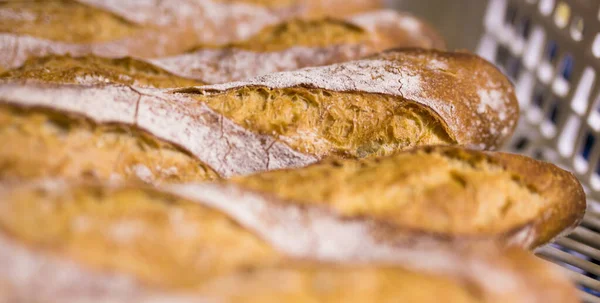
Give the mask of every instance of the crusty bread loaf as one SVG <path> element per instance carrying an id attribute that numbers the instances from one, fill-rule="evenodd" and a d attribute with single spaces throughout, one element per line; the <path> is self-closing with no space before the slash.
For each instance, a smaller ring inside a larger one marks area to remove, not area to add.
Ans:
<path id="1" fill-rule="evenodd" d="M 265 28 L 250 39 L 232 44 L 224 49 L 215 49 L 199 48 L 189 53 L 170 57 L 153 59 L 148 61 L 179 76 L 201 80 L 210 84 L 241 80 L 274 72 L 293 70 L 305 67 L 324 65 L 353 60 L 388 48 L 401 47 L 444 48 L 444 42 L 433 29 L 422 21 L 412 16 L 389 10 L 380 10 L 355 15 L 344 19 L 295 19 Z"/>
<path id="2" fill-rule="evenodd" d="M 21 66 L 0 74 L 1 79 L 28 79 L 64 83 L 82 83 L 86 84 L 112 82 L 139 86 L 166 87 L 177 87 L 228 82 L 279 71 L 292 70 L 309 66 L 318 66 L 356 59 L 390 47 L 442 47 L 443 43 L 436 33 L 430 31 L 423 22 L 411 16 L 387 10 L 381 10 L 352 16 L 346 20 L 325 18 L 317 19 L 294 19 L 264 29 L 250 39 L 232 44 L 226 47 L 202 47 L 188 53 L 162 58 L 122 58 L 114 59 L 85 55 L 81 52 L 75 52 L 76 57 L 51 55 L 47 57 L 31 59 L 23 64 L 24 56 L 5 57 L 9 66 Z M 19 48 L 15 51 L 27 52 L 27 49 Z"/>
<path id="3" fill-rule="evenodd" d="M 415 49 L 401 49 L 384 52 L 366 59 L 322 67 L 270 74 L 245 81 L 182 89 L 178 91 L 197 94 L 196 98 L 240 125 L 262 134 L 274 134 L 293 148 L 322 157 L 327 154 L 360 157 L 372 154 L 381 155 L 415 145 L 450 143 L 464 145 L 475 145 L 481 148 L 497 148 L 511 135 L 518 119 L 518 105 L 511 82 L 490 63 L 473 54 Z M 313 132 L 326 140 L 313 140 Z"/>
<path id="4" fill-rule="evenodd" d="M 60 176 L 76 179 L 82 178 L 121 181 L 137 181 L 155 184 L 166 182 L 180 182 L 217 179 L 219 175 L 188 152 L 172 144 L 157 138 L 133 126 L 124 124 L 98 123 L 81 115 L 73 115 L 63 112 L 40 109 L 32 110 L 0 104 L 0 137 L 7 140 L 9 146 L 0 149 L 0 179 L 29 178 L 48 176 Z"/>
<path id="5" fill-rule="evenodd" d="M 506 78 L 490 64 L 473 55 L 432 51 L 405 50 L 385 53 L 370 59 L 292 72 L 273 74 L 246 82 L 186 89 L 189 94 L 155 89 L 108 85 L 66 85 L 12 82 L 0 83 L 0 102 L 7 104 L 2 123 L 5 144 L 1 146 L 3 178 L 55 176 L 78 177 L 84 173 L 106 179 L 114 172 L 114 177 L 128 175 L 150 180 L 170 169 L 153 158 L 137 156 L 120 170 L 110 171 L 121 164 L 117 149 L 110 147 L 111 156 L 100 162 L 93 155 L 93 141 L 112 141 L 113 135 L 102 125 L 115 124 L 139 133 L 145 132 L 162 143 L 151 146 L 141 143 L 138 134 L 131 140 L 160 155 L 165 146 L 179 146 L 178 159 L 186 159 L 177 168 L 204 163 L 205 169 L 225 178 L 279 168 L 301 167 L 328 156 L 356 158 L 388 154 L 417 145 L 440 144 L 474 145 L 489 148 L 498 147 L 511 133 L 517 119 L 518 110 L 512 87 Z M 63 138 L 79 134 L 79 122 L 68 122 L 73 128 L 60 127 L 68 113 L 93 124 L 81 134 L 87 134 L 92 130 L 99 137 L 73 136 L 73 145 L 60 143 Z M 41 165 L 31 165 L 31 157 L 23 152 L 24 146 L 29 146 Z M 74 147 L 79 144 L 90 148 L 74 157 L 79 161 L 71 161 Z M 212 173 L 194 173 L 189 176 L 212 176 Z M 16 124 L 34 125 L 25 131 Z M 52 118 L 48 111 L 62 115 L 59 119 Z M 120 141 L 115 147 L 128 146 Z"/>
<path id="6" fill-rule="evenodd" d="M 118 0 L 79 0 L 79 1 L 111 12 L 131 22 L 143 24 L 166 25 L 185 25 L 194 27 L 197 31 L 199 41 L 203 44 L 223 44 L 247 39 L 263 28 L 292 18 L 302 17 L 317 18 L 325 16 L 340 17 L 382 8 L 383 0 L 240 0 L 211 0 L 129 1 L 125 2 Z"/>
<path id="7" fill-rule="evenodd" d="M 145 24 L 128 21 L 121 16 L 108 11 L 73 1 L 61 0 L 50 0 L 48 1 L 12 1 L 0 2 L 0 52 L 7 55 L 0 56 L 0 68 L 8 69 L 21 65 L 28 57 L 70 53 L 74 55 L 93 54 L 112 57 L 133 54 L 143 57 L 165 55 L 178 53 L 196 44 L 195 40 L 189 38 L 197 35 L 192 27 L 178 26 L 169 27 L 152 24 Z"/>
<path id="8" fill-rule="evenodd" d="M 247 40 L 270 26 L 296 18 L 319 18 L 308 10 L 303 0 L 293 1 L 287 7 L 273 8 L 245 3 L 214 0 L 130 1 L 98 0 L 50 0 L 46 1 L 16 1 L 0 2 L 0 52 L 9 55 L 0 57 L 0 70 L 18 67 L 29 57 L 38 57 L 53 54 L 68 54 L 79 56 L 91 54 L 108 57 L 136 56 L 145 58 L 178 54 L 197 45 L 221 45 Z M 388 12 L 387 17 L 379 20 L 362 18 L 355 23 L 363 22 L 380 36 L 378 40 L 382 46 L 384 42 L 413 40 L 418 46 L 439 45 L 440 38 L 429 26 L 409 16 L 398 19 Z"/>
<path id="9" fill-rule="evenodd" d="M 334 238 L 315 238 L 303 249 L 294 251 L 293 246 L 304 245 L 314 230 L 297 229 L 292 233 L 275 225 L 267 232 L 273 235 L 285 233 L 286 243 L 281 243 L 274 237 L 254 234 L 238 222 L 200 201 L 191 201 L 153 189 L 134 187 L 112 187 L 47 181 L 35 184 L 5 185 L 0 188 L 0 288 L 0 302 L 155 302 L 159 299 L 170 302 L 385 302 L 400 298 L 417 303 L 437 302 L 442 294 L 445 302 L 541 303 L 576 302 L 575 289 L 550 265 L 518 249 L 503 251 L 493 247 L 466 248 L 446 246 L 424 248 L 388 245 L 374 241 L 372 234 L 358 232 L 367 221 L 350 223 L 332 217 L 326 228 L 336 231 Z M 264 220 L 279 214 L 263 208 Z M 324 247 L 329 255 L 319 254 L 317 247 Z M 302 259 L 291 258 L 286 252 Z"/>
<path id="10" fill-rule="evenodd" d="M 376 10 L 342 18 L 325 17 L 321 18 L 297 18 L 266 27 L 248 39 L 228 44 L 234 47 L 254 51 L 280 51 L 294 46 L 317 47 L 324 47 L 343 44 L 362 44 L 369 48 L 370 52 L 381 51 L 389 48 L 404 47 L 444 48 L 444 41 L 430 26 L 423 21 L 409 14 L 401 13 L 391 10 Z"/>
<path id="11" fill-rule="evenodd" d="M 109 85 L 105 86 L 65 85 L 30 83 L 2 83 L 0 87 L 0 100 L 4 105 L 0 129 L 7 144 L 1 146 L 0 169 L 2 178 L 14 179 L 56 176 L 72 178 L 92 177 L 96 179 L 139 180 L 151 183 L 159 183 L 163 180 L 180 181 L 203 180 L 219 176 L 226 177 L 276 168 L 301 166 L 317 161 L 315 157 L 298 152 L 269 136 L 257 134 L 238 126 L 191 98 L 154 89 Z M 84 149 L 85 153 L 77 150 L 78 146 Z"/>
<path id="12" fill-rule="evenodd" d="M 371 231 L 389 240 L 398 239 L 401 243 L 424 240 L 444 242 L 470 243 L 494 240 L 530 248 L 546 243 L 561 233 L 568 231 L 580 221 L 586 209 L 585 195 L 581 186 L 573 175 L 551 164 L 537 161 L 518 155 L 467 150 L 456 147 L 421 147 L 387 157 L 357 160 L 332 160 L 293 170 L 281 170 L 234 178 L 220 185 L 199 185 L 185 189 L 191 196 L 211 203 L 245 218 L 253 230 L 267 231 L 272 224 L 315 225 L 308 215 L 294 218 L 293 213 L 309 208 L 330 213 L 348 220 L 365 218 L 383 224 L 386 228 Z M 258 217 L 264 216 L 262 209 L 271 205 L 290 215 L 262 223 Z"/>
<path id="13" fill-rule="evenodd" d="M 30 58 L 21 67 L 0 73 L 0 81 L 28 81 L 32 80 L 45 82 L 81 84 L 96 84 L 117 83 L 134 86 L 172 88 L 207 84 L 201 81 L 178 76 L 145 61 L 128 57 L 114 59 L 89 55 L 80 57 L 50 55 L 51 56 Z"/>

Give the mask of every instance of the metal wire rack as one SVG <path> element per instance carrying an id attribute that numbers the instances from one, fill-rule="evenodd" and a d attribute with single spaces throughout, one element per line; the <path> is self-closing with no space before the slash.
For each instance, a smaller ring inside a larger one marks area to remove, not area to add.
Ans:
<path id="1" fill-rule="evenodd" d="M 538 256 L 563 266 L 578 285 L 583 302 L 600 302 L 600 169 L 600 84 L 598 80 L 600 69 L 600 1 L 594 0 L 490 0 L 484 20 L 484 34 L 478 45 L 478 53 L 496 64 L 513 79 L 521 108 L 521 121 L 514 137 L 507 147 L 508 151 L 526 154 L 536 158 L 553 162 L 575 173 L 584 186 L 588 197 L 588 211 L 581 225 L 573 233 L 537 250 Z"/>

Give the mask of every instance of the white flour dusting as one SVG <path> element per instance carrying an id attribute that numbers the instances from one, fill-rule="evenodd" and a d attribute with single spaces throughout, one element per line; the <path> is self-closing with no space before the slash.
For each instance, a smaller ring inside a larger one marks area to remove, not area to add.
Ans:
<path id="1" fill-rule="evenodd" d="M 131 167 L 131 168 L 137 177 L 141 180 L 147 183 L 151 183 L 154 179 L 154 176 L 151 170 L 146 166 L 142 164 L 137 164 Z"/>
<path id="2" fill-rule="evenodd" d="M 36 20 L 37 19 L 37 15 L 33 13 L 25 11 L 16 10 L 7 8 L 0 8 L 0 20 L 11 20 L 24 22 L 23 21 L 27 21 L 31 22 Z"/>
<path id="3" fill-rule="evenodd" d="M 119 244 L 126 244 L 130 243 L 143 234 L 145 229 L 143 228 L 144 224 L 142 222 L 134 221 L 127 221 L 121 220 L 121 221 L 111 224 L 107 231 L 109 237 L 114 241 Z"/>
<path id="4" fill-rule="evenodd" d="M 356 58 L 366 55 L 370 52 L 366 46 L 358 44 L 356 45 L 338 45 L 320 48 L 296 46 L 282 51 L 270 52 L 256 52 L 239 49 L 206 49 L 176 56 L 145 60 L 148 62 L 164 69 L 178 76 L 200 80 L 207 83 L 220 83 L 240 80 L 252 77 L 280 71 L 292 70 L 308 66 L 318 66 Z"/>
<path id="5" fill-rule="evenodd" d="M 495 111 L 501 110 L 504 106 L 505 102 L 504 98 L 504 94 L 502 91 L 494 89 L 488 90 L 490 89 L 481 89 L 477 91 L 477 92 L 480 99 L 480 103 L 477 109 L 477 113 L 482 113 L 486 112 L 487 108 L 488 107 Z"/>

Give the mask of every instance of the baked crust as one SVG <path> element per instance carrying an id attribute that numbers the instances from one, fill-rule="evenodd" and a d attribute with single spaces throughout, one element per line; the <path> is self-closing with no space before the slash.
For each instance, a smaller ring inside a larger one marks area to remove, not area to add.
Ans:
<path id="1" fill-rule="evenodd" d="M 234 2 L 210 0 L 138 1 L 90 0 L 79 1 L 52 0 L 48 1 L 12 1 L 0 3 L 0 18 L 3 22 L 0 26 L 0 51 L 8 55 L 0 57 L 0 71 L 18 67 L 29 57 L 70 54 L 75 56 L 92 55 L 111 57 L 135 56 L 141 58 L 152 58 L 179 54 L 198 45 L 223 45 L 247 40 L 270 26 L 297 18 L 323 18 L 320 14 L 312 15 L 310 5 L 303 1 L 295 1 L 289 5 L 280 7 L 270 7 L 238 1 Z M 441 39 L 429 26 L 409 16 L 403 17 L 398 21 L 396 16 L 378 25 L 385 26 L 389 24 L 398 31 L 392 34 L 405 38 L 397 46 L 439 44 Z M 367 24 L 378 21 L 372 18 Z M 402 25 L 409 24 L 410 28 Z M 383 30 L 376 33 L 383 34 Z"/>
<path id="2" fill-rule="evenodd" d="M 205 105 L 185 96 L 169 94 L 164 91 L 156 89 L 109 85 L 105 86 L 67 85 L 36 83 L 5 83 L 0 85 L 0 102 L 35 113 L 36 108 L 82 117 L 98 125 L 116 124 L 144 132 L 156 139 L 171 144 L 192 155 L 199 161 L 222 177 L 249 173 L 277 168 L 303 166 L 316 161 L 316 157 L 298 152 L 269 136 L 256 134 L 237 125 L 213 111 Z M 17 152 L 16 156 L 22 156 L 18 153 L 19 147 L 9 144 L 2 147 L 7 152 Z M 157 163 L 148 163 L 144 166 L 151 168 Z M 29 160 L 22 157 L 21 162 L 27 164 Z M 58 155 L 45 155 L 50 158 Z M 34 133 L 40 129 L 33 129 Z"/>
<path id="3" fill-rule="evenodd" d="M 207 83 L 198 80 L 177 76 L 154 64 L 130 57 L 116 58 L 107 58 L 90 55 L 78 57 L 74 57 L 70 55 L 50 55 L 50 56 L 30 58 L 19 68 L 9 70 L 0 74 L 0 81 L 35 81 L 68 84 L 97 84 L 116 83 L 141 87 L 149 87 L 170 88 L 186 86 L 202 85 Z"/>
<path id="4" fill-rule="evenodd" d="M 549 208 L 528 225 L 521 228 L 521 230 L 528 230 L 533 239 L 529 239 L 531 246 L 537 246 L 549 241 L 561 234 L 566 234 L 579 224 L 586 210 L 586 196 L 580 183 L 572 173 L 565 171 L 554 165 L 542 162 L 520 155 L 504 153 L 497 153 L 493 155 L 493 159 L 502 165 L 508 170 L 516 172 L 523 182 L 533 190 L 539 193 L 546 199 L 553 201 Z M 518 235 L 514 232 L 513 237 Z"/>
<path id="5" fill-rule="evenodd" d="M 109 57 L 121 57 L 133 54 L 143 57 L 161 56 L 178 53 L 193 46 L 197 42 L 190 38 L 196 35 L 193 28 L 186 26 L 169 26 L 147 25 L 129 21 L 117 14 L 73 1 L 51 0 L 49 1 L 11 1 L 0 3 L 0 9 L 3 21 L 0 30 L 0 49 L 5 56 L 1 57 L 0 67 L 5 69 L 17 67 L 29 57 L 51 54 L 64 54 L 69 53 L 75 55 L 94 54 Z"/>
<path id="6" fill-rule="evenodd" d="M 0 82 L 0 102 L 23 108 L 38 108 L 78 115 L 97 124 L 115 123 L 141 130 L 158 139 L 174 145 L 191 154 L 223 178 L 274 169 L 302 167 L 328 156 L 336 155 L 351 158 L 376 156 L 424 144 L 450 144 L 473 145 L 484 148 L 496 148 L 510 135 L 517 120 L 518 110 L 512 87 L 506 78 L 490 64 L 472 54 L 409 50 L 389 52 L 369 59 L 291 72 L 272 74 L 249 81 L 215 86 L 193 87 L 173 92 L 165 90 L 112 85 L 75 85 L 26 82 Z M 278 110 L 271 112 L 235 111 L 217 106 L 223 96 L 230 98 L 227 104 L 247 106 L 249 102 L 240 103 L 236 96 L 240 88 L 261 99 L 272 93 L 281 94 L 280 98 L 262 100 Z M 352 124 L 363 125 L 354 132 L 348 132 L 348 126 L 335 124 L 343 120 L 335 118 L 330 126 L 319 114 L 321 108 L 324 114 L 338 113 Z M 304 95 L 310 97 L 317 92 L 321 98 L 304 101 L 319 110 L 300 110 L 301 101 L 288 105 Z M 299 113 L 298 119 L 310 119 L 306 122 L 290 120 L 289 125 L 282 129 L 276 126 L 288 120 L 290 111 Z M 267 126 L 263 128 L 258 124 L 244 124 L 247 119 L 252 122 L 256 118 Z M 369 117 L 369 113 L 389 117 L 380 121 Z M 365 115 L 351 116 L 357 107 Z M 18 151 L 17 147 L 7 144 L 4 149 Z M 278 130 L 289 130 L 293 132 L 278 134 Z M 347 99 L 352 102 L 338 102 Z"/>
<path id="7" fill-rule="evenodd" d="M 340 302 L 384 302 L 393 298 L 410 298 L 412 302 L 437 302 L 441 293 L 447 302 L 576 302 L 575 290 L 554 267 L 516 248 L 504 250 L 494 246 L 454 246 L 422 242 L 408 246 L 396 245 L 364 232 L 371 223 L 365 220 L 349 220 L 323 213 L 321 229 L 330 233 L 319 233 L 313 228 L 293 230 L 292 237 L 285 225 L 274 224 L 266 233 L 253 234 L 253 227 L 213 208 L 212 203 L 199 199 L 187 200 L 185 190 L 173 195 L 154 189 L 139 187 L 109 187 L 96 184 L 76 184 L 47 179 L 41 183 L 5 184 L 0 188 L 0 257 L 0 299 L 24 302 L 81 302 L 144 302 L 158 298 L 171 302 L 194 302 L 198 300 L 210 302 Z M 263 219 L 273 224 L 282 213 L 269 206 L 263 209 Z M 304 221 L 316 219 L 311 210 L 296 212 Z M 40 222 L 52 223 L 46 229 L 28 228 L 31 224 L 39 226 Z"/>
<path id="8" fill-rule="evenodd" d="M 398 49 L 389 51 L 361 60 L 321 67 L 270 74 L 244 81 L 176 90 L 179 92 L 200 94 L 199 100 L 205 100 L 247 87 L 274 90 L 298 87 L 348 93 L 389 95 L 427 109 L 437 116 L 450 138 L 460 145 L 469 145 L 484 149 L 494 149 L 500 147 L 512 134 L 518 120 L 519 111 L 513 85 L 495 66 L 479 57 L 468 53 L 413 49 Z"/>
<path id="9" fill-rule="evenodd" d="M 582 187 L 572 174 L 553 165 L 516 155 L 468 150 L 457 147 L 440 146 L 419 148 L 387 157 L 356 160 L 331 160 L 294 170 L 279 170 L 243 177 L 237 177 L 219 184 L 189 185 L 173 185 L 192 198 L 210 203 L 239 220 L 244 220 L 247 227 L 268 235 L 268 230 L 274 226 L 288 226 L 290 231 L 299 226 L 315 232 L 314 237 L 336 237 L 319 221 L 322 216 L 334 215 L 350 223 L 366 219 L 373 224 L 373 228 L 362 232 L 377 235 L 378 239 L 405 246 L 420 242 L 467 244 L 495 241 L 527 248 L 534 248 L 575 227 L 584 215 L 586 203 Z M 299 249 L 310 244 L 298 244 Z"/>
<path id="10" fill-rule="evenodd" d="M 86 43 L 42 42 L 41 37 L 35 38 L 16 33 L 4 34 L 12 37 L 0 43 L 0 48 L 13 55 L 0 58 L 0 66 L 15 68 L 3 74 L 1 78 L 18 78 L 69 83 L 103 83 L 107 81 L 139 86 L 170 87 L 220 83 L 244 79 L 273 72 L 298 69 L 309 66 L 318 66 L 357 59 L 390 47 L 443 47 L 443 42 L 436 33 L 420 20 L 412 16 L 388 10 L 381 10 L 356 15 L 343 19 L 320 18 L 314 19 L 292 19 L 263 29 L 249 39 L 224 46 L 208 47 L 204 45 L 187 53 L 159 58 L 144 58 L 144 53 L 124 52 L 137 58 L 112 58 L 92 57 L 92 53 L 100 56 L 115 57 L 110 53 L 96 52 L 85 47 Z M 47 58 L 25 60 L 29 57 L 48 56 Z M 59 56 L 66 53 L 71 55 Z"/>

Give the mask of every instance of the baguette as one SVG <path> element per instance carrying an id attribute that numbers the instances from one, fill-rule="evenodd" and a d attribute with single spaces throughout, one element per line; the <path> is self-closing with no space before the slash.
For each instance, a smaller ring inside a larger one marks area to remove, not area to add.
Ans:
<path id="1" fill-rule="evenodd" d="M 100 86 L 7 82 L 0 84 L 0 101 L 6 105 L 2 126 L 5 145 L 1 149 L 3 178 L 44 177 L 59 176 L 79 178 L 85 171 L 104 180 L 114 172 L 116 176 L 128 175 L 151 180 L 165 169 L 160 162 L 139 159 L 142 152 L 120 171 L 110 171 L 121 159 L 118 151 L 128 149 L 121 139 L 109 148 L 111 155 L 105 162 L 91 156 L 97 142 L 79 134 L 80 124 L 69 122 L 66 134 L 54 130 L 62 129 L 60 119 L 70 115 L 93 123 L 98 142 L 114 141 L 110 132 L 102 131 L 103 125 L 114 124 L 148 134 L 162 143 L 150 147 L 146 144 L 138 143 L 160 155 L 165 144 L 177 146 L 180 153 L 187 153 L 195 158 L 181 156 L 192 167 L 202 163 L 203 171 L 212 171 L 223 178 L 279 168 L 301 167 L 328 156 L 356 158 L 388 154 L 417 145 L 448 144 L 476 145 L 487 148 L 497 147 L 511 134 L 517 119 L 518 110 L 512 87 L 506 78 L 490 64 L 473 55 L 432 51 L 405 50 L 390 52 L 365 60 L 324 67 L 270 75 L 243 83 L 190 88 L 178 93 L 161 90 L 109 85 Z M 75 145 L 88 145 L 90 152 L 73 155 Z M 61 144 L 62 136 L 73 137 L 73 145 Z M 131 167 L 140 164 L 142 175 L 127 172 L 140 171 Z M 50 117 L 56 112 L 63 116 L 57 120 Z M 31 165 L 31 157 L 39 159 L 39 164 Z M 36 155 L 24 155 L 23 150 L 30 150 Z M 36 126 L 22 129 L 19 124 Z M 140 142 L 138 134 L 134 136 L 133 142 Z M 73 156 L 82 161 L 71 161 Z M 213 175 L 201 173 L 195 176 Z"/>
<path id="2" fill-rule="evenodd" d="M 244 81 L 181 89 L 176 92 L 196 94 L 195 98 L 244 127 L 263 134 L 274 134 L 293 148 L 322 157 L 328 154 L 356 157 L 371 155 L 383 155 L 415 145 L 446 144 L 474 145 L 483 149 L 493 149 L 499 147 L 512 133 L 518 119 L 518 105 L 511 82 L 490 63 L 473 54 L 416 49 L 389 50 L 362 60 L 321 67 L 269 74 Z M 314 132 L 326 140 L 314 140 Z"/>
<path id="3" fill-rule="evenodd" d="M 314 208 L 315 218 L 320 211 L 351 221 L 364 218 L 386 225 L 386 229 L 370 231 L 404 243 L 428 239 L 433 242 L 472 243 L 495 241 L 527 248 L 533 248 L 548 242 L 562 233 L 567 233 L 581 221 L 586 208 L 585 193 L 574 175 L 551 164 L 537 161 L 523 156 L 493 152 L 486 152 L 439 146 L 418 148 L 387 157 L 356 160 L 330 160 L 294 170 L 280 170 L 236 178 L 217 184 L 179 186 L 194 199 L 207 201 L 246 222 L 251 229 L 267 232 L 272 224 L 291 225 L 309 224 L 314 227 L 317 223 L 303 223 L 310 215 L 295 217 L 294 213 Z M 275 220 L 260 220 L 263 208 L 276 208 L 287 215 Z"/>
<path id="4" fill-rule="evenodd" d="M 347 1 L 335 0 L 270 0 L 266 1 L 240 0 L 205 0 L 199 1 L 191 0 L 154 1 L 130 1 L 124 2 L 116 0 L 78 0 L 80 2 L 109 11 L 133 23 L 163 26 L 184 25 L 193 27 L 196 31 L 200 44 L 225 44 L 247 39 L 265 27 L 290 19 L 304 17 L 310 18 L 331 17 L 341 17 L 383 8 L 382 0 L 351 0 Z"/>
<path id="5" fill-rule="evenodd" d="M 243 83 L 190 88 L 179 93 L 156 89 L 109 85 L 68 85 L 10 82 L 0 83 L 0 102 L 6 104 L 1 125 L 3 145 L 0 149 L 2 178 L 24 178 L 57 176 L 78 178 L 84 175 L 92 175 L 105 180 L 110 177 L 144 179 L 160 183 L 169 167 L 139 153 L 120 170 L 110 171 L 120 165 L 119 151 L 130 149 L 120 140 L 108 148 L 111 156 L 100 162 L 93 155 L 97 142 L 114 141 L 112 133 L 103 131 L 105 125 L 118 125 L 134 132 L 132 141 L 160 155 L 165 146 L 176 146 L 184 167 L 201 166 L 223 178 L 281 168 L 301 167 L 330 156 L 357 158 L 388 154 L 414 146 L 436 144 L 456 144 L 495 148 L 511 134 L 519 114 L 512 87 L 506 78 L 490 64 L 473 55 L 432 51 L 404 50 L 385 53 L 369 59 L 324 67 L 270 75 Z M 72 127 L 60 127 L 69 116 L 93 125 L 82 134 L 96 133 L 96 139 L 90 139 L 88 135 L 79 135 L 79 122 L 68 122 Z M 158 144 L 152 145 L 139 140 L 139 132 L 148 134 Z M 88 152 L 73 154 L 76 145 L 89 146 Z M 73 138 L 73 145 L 59 143 L 66 137 Z M 199 180 L 213 173 L 197 173 Z M 121 136 L 128 137 L 128 132 L 120 132 Z M 22 128 L 19 124 L 35 126 Z"/>
<path id="6" fill-rule="evenodd" d="M 178 87 L 220 83 L 243 79 L 279 71 L 292 70 L 309 66 L 318 66 L 356 59 L 390 47 L 443 47 L 442 40 L 421 21 L 411 16 L 387 10 L 382 10 L 353 16 L 347 20 L 326 18 L 316 19 L 296 19 L 266 28 L 250 39 L 223 47 L 211 48 L 203 47 L 184 54 L 160 58 L 119 58 L 115 59 L 86 55 L 80 52 L 64 56 L 52 55 L 42 58 L 33 58 L 26 62 L 22 62 L 26 55 L 6 58 L 9 66 L 19 66 L 0 75 L 1 79 L 32 79 L 49 82 L 90 84 L 109 82 L 140 86 L 163 87 Z M 44 53 L 30 54 L 38 57 Z M 19 48 L 24 52 L 28 51 L 24 48 Z"/>
<path id="7" fill-rule="evenodd" d="M 34 81 L 70 84 L 97 84 L 116 83 L 133 86 L 167 88 L 202 85 L 207 83 L 197 80 L 177 76 L 148 62 L 130 57 L 116 58 L 108 58 L 89 55 L 80 57 L 50 55 L 51 56 L 30 58 L 23 65 L 16 69 L 12 69 L 0 74 L 0 81 Z"/>
<path id="8" fill-rule="evenodd" d="M 107 11 L 73 1 L 58 0 L 48 1 L 10 1 L 0 3 L 0 51 L 6 55 L 1 57 L 0 68 L 8 69 L 20 66 L 28 57 L 70 53 L 74 55 L 94 54 L 110 57 L 119 57 L 133 54 L 144 57 L 159 56 L 178 53 L 195 45 L 195 40 L 189 38 L 197 35 L 192 28 L 183 26 L 176 26 L 168 28 L 152 25 L 147 25 L 128 21 L 120 16 Z"/>
<path id="9" fill-rule="evenodd" d="M 295 18 L 308 18 L 312 15 L 305 9 L 305 5 L 292 3 L 288 7 L 272 8 L 244 3 L 230 3 L 214 0 L 131 1 L 97 0 L 74 1 L 62 0 L 49 1 L 10 1 L 0 2 L 0 52 L 11 55 L 1 57 L 0 68 L 7 69 L 18 67 L 29 57 L 38 57 L 53 54 L 69 54 L 79 56 L 92 54 L 107 57 L 133 56 L 147 58 L 179 54 L 197 45 L 222 45 L 247 40 L 267 27 Z M 437 35 L 421 22 L 408 21 L 406 22 L 414 31 L 409 35 L 416 36 L 421 32 L 425 35 Z"/>
<path id="10" fill-rule="evenodd" d="M 0 136 L 11 143 L 0 149 L 0 179 L 26 179 L 51 176 L 59 176 L 75 179 L 96 179 L 118 181 L 141 182 L 155 184 L 166 182 L 182 182 L 204 180 L 213 180 L 219 178 L 218 174 L 211 168 L 195 158 L 192 154 L 173 144 L 155 137 L 134 126 L 125 124 L 99 123 L 82 115 L 43 109 L 32 110 L 0 104 Z"/>
<path id="11" fill-rule="evenodd" d="M 265 241 L 226 215 L 209 207 L 200 200 L 191 201 L 153 189 L 134 187 L 112 187 L 47 181 L 35 184 L 5 185 L 0 190 L 0 264 L 0 301 L 27 302 L 156 302 L 157 298 L 170 302 L 384 302 L 401 298 L 417 303 L 437 302 L 442 294 L 446 302 L 545 302 L 576 302 L 575 289 L 549 264 L 515 248 L 506 251 L 491 247 L 466 248 L 443 246 L 425 248 L 387 245 L 375 242 L 368 233 L 357 233 L 366 222 L 354 222 L 352 227 L 344 220 L 330 218 L 327 228 L 336 228 L 335 238 L 315 238 L 303 251 L 277 250 L 287 245 L 274 241 Z M 273 235 L 284 232 L 287 242 L 298 240 L 301 246 L 313 232 L 297 229 L 291 233 L 274 225 L 268 232 Z M 326 258 L 310 250 L 325 245 L 331 254 Z M 265 217 L 277 216 L 277 212 L 263 209 Z M 340 245 L 343 239 L 360 245 Z"/>

